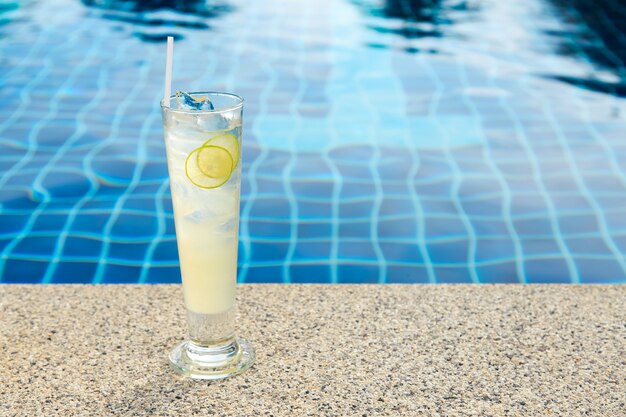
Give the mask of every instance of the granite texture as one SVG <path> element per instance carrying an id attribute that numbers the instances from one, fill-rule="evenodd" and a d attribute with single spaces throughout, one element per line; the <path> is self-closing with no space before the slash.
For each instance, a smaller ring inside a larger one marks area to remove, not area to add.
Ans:
<path id="1" fill-rule="evenodd" d="M 240 287 L 239 333 L 252 341 L 258 353 L 257 363 L 248 373 L 225 381 L 198 382 L 181 379 L 170 370 L 165 359 L 169 350 L 185 336 L 185 317 L 179 285 L 45 286 L 0 285 L 0 416 L 380 416 L 626 416 L 626 286 L 495 286 L 245 285 Z"/>

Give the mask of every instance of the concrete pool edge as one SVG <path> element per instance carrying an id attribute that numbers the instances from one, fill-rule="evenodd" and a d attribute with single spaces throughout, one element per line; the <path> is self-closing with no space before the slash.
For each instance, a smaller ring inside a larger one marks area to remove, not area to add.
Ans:
<path id="1" fill-rule="evenodd" d="M 0 340 L 5 341 L 0 360 L 0 379 L 6 381 L 0 395 L 0 415 L 205 415 L 211 411 L 218 415 L 248 415 L 265 412 L 276 415 L 480 415 L 578 415 L 619 415 L 625 404 L 619 393 L 626 391 L 626 344 L 624 337 L 626 285 L 398 285 L 243 284 L 239 292 L 239 332 L 253 343 L 259 356 L 253 369 L 241 376 L 215 384 L 180 380 L 169 369 L 164 356 L 185 335 L 185 320 L 180 285 L 14 285 L 0 285 Z"/>

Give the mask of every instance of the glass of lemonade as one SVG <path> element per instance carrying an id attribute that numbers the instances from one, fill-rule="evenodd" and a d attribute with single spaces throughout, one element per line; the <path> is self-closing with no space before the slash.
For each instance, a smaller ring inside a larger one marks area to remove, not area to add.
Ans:
<path id="1" fill-rule="evenodd" d="M 170 354 L 170 363 L 177 372 L 195 379 L 220 379 L 243 372 L 253 364 L 256 355 L 248 342 L 235 336 L 235 305 L 241 172 L 241 147 L 243 99 L 233 94 L 210 92 L 184 94 L 186 101 L 180 99 L 184 93 L 174 94 L 169 102 L 161 102 L 171 192 L 185 303 L 189 327 L 189 338 L 176 347 Z M 210 103 L 206 107 L 199 103 Z"/>

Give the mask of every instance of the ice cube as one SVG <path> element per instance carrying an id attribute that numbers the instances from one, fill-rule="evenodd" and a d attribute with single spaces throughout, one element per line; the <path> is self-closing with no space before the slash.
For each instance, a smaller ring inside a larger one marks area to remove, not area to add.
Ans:
<path id="1" fill-rule="evenodd" d="M 186 93 L 181 91 L 176 91 L 176 99 L 180 108 L 186 110 L 214 110 L 214 106 L 208 97 L 203 96 L 195 98 L 190 95 Z"/>
<path id="2" fill-rule="evenodd" d="M 239 219 L 236 215 L 232 215 L 227 218 L 217 227 L 218 231 L 223 233 L 230 232 L 234 232 L 237 227 Z"/>
<path id="3" fill-rule="evenodd" d="M 204 131 L 212 132 L 217 131 L 228 130 L 232 129 L 231 123 L 230 119 L 225 117 L 220 114 L 215 114 L 208 117 L 198 117 L 196 122 L 200 129 Z"/>
<path id="4" fill-rule="evenodd" d="M 210 220 L 212 217 L 213 212 L 206 210 L 195 210 L 193 211 L 184 215 L 185 220 L 189 221 L 193 223 L 201 223 L 205 221 Z"/>

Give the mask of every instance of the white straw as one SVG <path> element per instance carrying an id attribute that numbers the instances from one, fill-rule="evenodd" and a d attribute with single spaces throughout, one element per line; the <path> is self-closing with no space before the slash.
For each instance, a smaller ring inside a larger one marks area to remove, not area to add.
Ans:
<path id="1" fill-rule="evenodd" d="M 172 70 L 173 54 L 173 44 L 174 38 L 168 35 L 167 40 L 167 46 L 166 69 L 165 83 L 164 96 L 164 102 L 169 106 L 170 102 L 171 90 Z"/>

